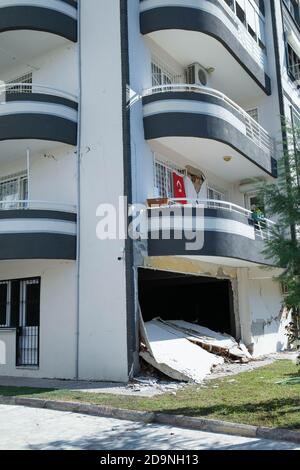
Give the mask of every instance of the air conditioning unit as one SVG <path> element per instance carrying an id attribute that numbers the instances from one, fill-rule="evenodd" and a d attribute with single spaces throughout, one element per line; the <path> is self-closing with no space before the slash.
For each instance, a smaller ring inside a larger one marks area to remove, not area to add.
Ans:
<path id="1" fill-rule="evenodd" d="M 206 69 L 198 63 L 194 63 L 190 65 L 189 65 L 186 70 L 186 80 L 188 84 L 204 86 L 208 86 L 209 83 L 209 79 L 208 74 Z"/>

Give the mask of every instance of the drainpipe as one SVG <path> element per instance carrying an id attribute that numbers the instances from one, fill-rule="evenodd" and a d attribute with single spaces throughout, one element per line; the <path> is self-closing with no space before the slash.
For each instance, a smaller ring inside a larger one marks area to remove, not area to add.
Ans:
<path id="1" fill-rule="evenodd" d="M 82 64 L 81 37 L 81 0 L 78 0 L 78 66 L 79 91 L 78 110 L 78 122 L 77 153 L 77 234 L 76 257 L 76 329 L 76 346 L 75 369 L 75 378 L 79 380 L 79 347 L 80 325 L 80 257 L 81 253 L 80 238 L 81 206 L 81 193 L 80 189 L 81 171 L 81 116 L 82 103 L 81 100 L 82 78 L 81 66 Z"/>

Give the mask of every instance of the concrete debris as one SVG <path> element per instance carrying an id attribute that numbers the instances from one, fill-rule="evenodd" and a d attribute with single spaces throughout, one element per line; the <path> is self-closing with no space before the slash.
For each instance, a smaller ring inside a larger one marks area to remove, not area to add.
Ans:
<path id="1" fill-rule="evenodd" d="M 212 353 L 235 360 L 238 360 L 243 362 L 247 362 L 253 358 L 243 343 L 239 343 L 231 336 L 227 334 L 218 333 L 200 325 L 194 324 L 179 320 L 171 321 L 163 322 L 166 324 L 176 328 L 181 332 L 187 333 L 189 340 L 199 345 L 203 348 Z"/>
<path id="2" fill-rule="evenodd" d="M 140 352 L 141 357 L 152 366 L 169 377 L 178 381 L 201 383 L 205 377 L 211 373 L 213 367 L 224 363 L 224 359 L 207 351 L 189 340 L 189 335 L 175 327 L 157 319 L 144 324 L 141 319 L 141 333 L 143 341 L 143 346 Z"/>

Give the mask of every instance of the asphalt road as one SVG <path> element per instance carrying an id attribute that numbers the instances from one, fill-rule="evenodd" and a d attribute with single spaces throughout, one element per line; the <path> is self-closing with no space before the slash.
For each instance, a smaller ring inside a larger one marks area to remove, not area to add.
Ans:
<path id="1" fill-rule="evenodd" d="M 112 419 L 95 417 L 56 411 L 21 407 L 0 405 L 0 450 L 120 450 L 202 450 L 206 449 L 233 450 L 277 450 L 300 449 L 300 446 L 286 443 L 257 439 L 253 439 L 174 428 L 161 425 L 137 423 Z"/>

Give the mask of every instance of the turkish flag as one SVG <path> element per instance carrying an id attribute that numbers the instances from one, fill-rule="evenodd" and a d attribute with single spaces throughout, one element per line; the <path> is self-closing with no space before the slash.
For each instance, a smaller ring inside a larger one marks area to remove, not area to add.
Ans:
<path id="1" fill-rule="evenodd" d="M 187 203 L 186 198 L 186 194 L 184 180 L 183 176 L 173 172 L 173 180 L 174 194 L 174 198 L 177 199 L 182 199 L 182 201 L 178 201 L 182 204 L 186 204 Z"/>

